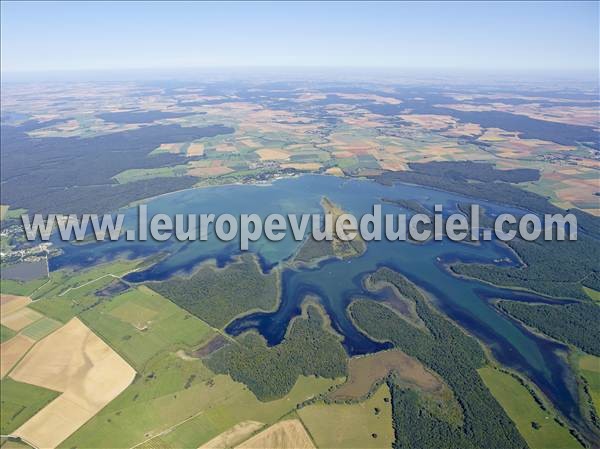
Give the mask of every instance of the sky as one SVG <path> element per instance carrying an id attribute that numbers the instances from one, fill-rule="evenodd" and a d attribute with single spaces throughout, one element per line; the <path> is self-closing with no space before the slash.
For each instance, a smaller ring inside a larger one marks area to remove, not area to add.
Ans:
<path id="1" fill-rule="evenodd" d="M 334 67 L 479 70 L 486 71 L 599 71 L 599 2 L 508 2 L 498 3 L 400 2 L 371 3 L 353 2 L 309 3 L 233 2 L 227 3 L 125 2 L 12 2 L 3 0 L 1 4 L 1 70 L 6 73 L 81 70 L 159 69 L 229 67 Z"/>

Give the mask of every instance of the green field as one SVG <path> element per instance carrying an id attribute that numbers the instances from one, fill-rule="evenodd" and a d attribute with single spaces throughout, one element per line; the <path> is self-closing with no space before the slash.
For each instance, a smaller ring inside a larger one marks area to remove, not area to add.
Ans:
<path id="1" fill-rule="evenodd" d="M 3 438 L 0 442 L 0 447 L 3 449 L 31 449 L 31 447 L 27 445 L 26 444 L 16 440 L 11 440 L 5 439 Z"/>
<path id="2" fill-rule="evenodd" d="M 140 260 L 118 260 L 113 262 L 97 265 L 89 269 L 77 271 L 72 271 L 65 269 L 52 272 L 49 281 L 36 291 L 32 298 L 34 302 L 30 307 L 53 319 L 65 323 L 75 316 L 93 307 L 104 299 L 93 294 L 113 282 L 116 276 L 120 276 L 134 269 L 142 263 Z"/>
<path id="3" fill-rule="evenodd" d="M 32 299 L 50 298 L 54 297 L 69 298 L 77 297 L 99 289 L 100 285 L 105 285 L 113 281 L 115 276 L 120 276 L 131 271 L 141 264 L 141 260 L 137 259 L 133 260 L 124 259 L 120 259 L 111 262 L 95 265 L 90 268 L 74 271 L 67 269 L 62 269 L 57 271 L 53 271 L 50 277 L 50 281 L 36 292 Z"/>
<path id="4" fill-rule="evenodd" d="M 584 291 L 592 300 L 600 302 L 600 292 L 590 288 L 584 286 L 583 289 Z"/>
<path id="5" fill-rule="evenodd" d="M 171 353 L 164 353 L 151 359 L 128 388 L 97 415 L 63 443 L 62 447 L 128 447 L 146 439 L 145 433 L 164 427 L 168 427 L 200 410 L 198 390 L 213 374 L 199 361 L 186 361 Z"/>
<path id="6" fill-rule="evenodd" d="M 2 325 L 0 325 L 0 342 L 3 342 L 11 338 L 15 335 L 16 335 L 16 332 Z"/>
<path id="7" fill-rule="evenodd" d="M 25 209 L 20 208 L 14 209 L 10 209 L 10 205 L 0 205 L 0 221 L 7 219 L 16 219 L 20 218 L 21 215 L 27 212 L 27 210 Z"/>
<path id="8" fill-rule="evenodd" d="M 130 169 L 124 171 L 113 177 L 115 178 L 119 184 L 124 184 L 143 180 L 168 177 L 183 176 L 187 173 L 188 166 L 184 165 L 175 165 L 175 166 L 146 169 Z"/>
<path id="9" fill-rule="evenodd" d="M 261 402 L 242 384 L 234 382 L 229 376 L 220 375 L 214 376 L 198 361 L 184 361 L 171 354 L 164 358 L 150 363 L 143 375 L 139 376 L 128 389 L 73 435 L 61 444 L 61 448 L 126 448 L 142 442 L 165 431 L 169 432 L 149 441 L 145 447 L 178 447 L 195 448 L 240 422 L 246 420 L 254 420 L 268 424 L 276 422 L 280 417 L 295 409 L 296 405 L 314 395 L 325 392 L 335 381 L 301 377 L 294 388 L 285 398 L 270 402 Z"/>
<path id="10" fill-rule="evenodd" d="M 523 437 L 532 449 L 561 449 L 579 446 L 578 442 L 572 437 L 567 428 L 561 426 L 555 422 L 553 414 L 543 411 L 535 401 L 527 389 L 514 377 L 491 367 L 487 366 L 478 370 L 484 382 L 512 420 Z M 534 429 L 534 423 L 538 425 L 538 429 Z"/>
<path id="11" fill-rule="evenodd" d="M 2 393 L 0 401 L 0 434 L 5 435 L 10 434 L 24 423 L 39 410 L 60 394 L 51 390 L 28 384 L 15 381 L 9 378 L 5 378 L 0 381 L 0 389 Z"/>
<path id="12" fill-rule="evenodd" d="M 392 424 L 391 401 L 385 402 L 384 398 L 390 398 L 389 388 L 384 383 L 370 398 L 363 402 L 354 404 L 327 404 L 321 403 L 310 405 L 299 410 L 298 414 L 319 448 L 390 448 L 394 440 L 394 434 Z"/>
<path id="13" fill-rule="evenodd" d="M 47 317 L 42 317 L 42 318 L 21 330 L 22 334 L 35 340 L 39 340 L 43 338 L 55 330 L 62 326 L 62 323 Z"/>
<path id="14" fill-rule="evenodd" d="M 42 279 L 38 279 L 26 282 L 4 279 L 0 279 L 0 291 L 5 294 L 9 294 L 25 296 L 29 296 L 37 289 L 48 281 L 48 279 L 44 278 Z"/>
<path id="15" fill-rule="evenodd" d="M 270 425 L 278 421 L 285 415 L 296 409 L 297 405 L 313 396 L 327 391 L 337 381 L 312 377 L 301 377 L 288 395 L 278 400 L 267 402 L 259 401 L 244 385 L 233 382 L 230 377 L 216 376 L 214 388 L 218 388 L 213 393 L 217 403 L 206 408 L 204 413 L 180 426 L 176 431 L 163 436 L 162 439 L 171 447 L 197 447 L 201 444 L 213 438 L 241 421 L 254 420 Z"/>
<path id="16" fill-rule="evenodd" d="M 130 363 L 139 372 L 147 361 L 155 355 L 167 349 L 176 349 L 196 346 L 213 336 L 214 332 L 208 325 L 180 308 L 162 296 L 144 286 L 140 286 L 106 301 L 101 302 L 93 308 L 82 313 L 80 317 L 87 325 Z"/>
<path id="17" fill-rule="evenodd" d="M 600 414 L 600 358 L 592 355 L 583 355 L 579 358 L 578 363 L 580 372 L 587 381 L 590 395 L 592 398 L 596 412 Z"/>

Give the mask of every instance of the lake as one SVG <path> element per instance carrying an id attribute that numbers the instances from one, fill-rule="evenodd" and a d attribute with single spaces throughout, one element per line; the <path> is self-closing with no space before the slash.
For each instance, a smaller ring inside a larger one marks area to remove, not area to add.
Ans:
<path id="1" fill-rule="evenodd" d="M 234 336 L 249 329 L 257 329 L 272 345 L 281 342 L 290 319 L 300 313 L 300 304 L 307 294 L 318 296 L 331 318 L 332 325 L 344 338 L 344 345 L 350 356 L 379 350 L 387 346 L 369 340 L 354 327 L 347 314 L 346 307 L 353 298 L 360 297 L 381 300 L 386 292 L 373 293 L 364 289 L 362 283 L 365 276 L 383 266 L 389 267 L 405 275 L 428 293 L 443 312 L 466 330 L 489 346 L 495 358 L 505 365 L 523 373 L 537 384 L 561 412 L 576 422 L 580 422 L 576 388 L 573 376 L 564 358 L 566 347 L 534 334 L 517 322 L 498 311 L 491 302 L 496 297 L 526 301 L 548 301 L 537 295 L 503 289 L 452 275 L 445 266 L 450 261 L 501 263 L 505 265 L 517 265 L 516 257 L 506 246 L 495 241 L 474 244 L 453 242 L 447 239 L 420 244 L 410 242 L 370 241 L 363 256 L 348 260 L 328 260 L 313 268 L 291 269 L 283 266 L 301 244 L 292 239 L 291 230 L 283 241 L 271 242 L 264 238 L 250 244 L 250 250 L 257 255 L 265 271 L 283 265 L 281 301 L 278 310 L 272 313 L 256 313 L 237 319 L 226 328 Z M 402 184 L 385 186 L 372 181 L 312 175 L 277 180 L 270 185 L 235 185 L 186 190 L 154 198 L 148 202 L 148 215 L 159 213 L 231 214 L 256 213 L 264 217 L 272 213 L 321 213 L 320 199 L 325 196 L 356 216 L 372 212 L 373 204 L 382 204 L 382 213 L 410 213 L 396 205 L 382 202 L 381 198 L 417 200 L 431 211 L 434 204 L 443 204 L 445 215 L 458 212 L 457 203 L 473 201 L 464 197 L 423 187 Z M 239 242 L 223 242 L 210 235 L 208 241 L 179 242 L 174 239 L 164 242 L 133 242 L 125 241 L 79 244 L 56 242 L 64 254 L 51 258 L 50 265 L 51 270 L 69 266 L 79 267 L 119 257 L 135 257 L 162 254 L 162 259 L 146 270 L 128 275 L 126 281 L 140 282 L 166 279 L 176 273 L 190 273 L 203 261 L 214 258 L 221 267 L 239 253 Z M 524 212 L 513 208 L 485 202 L 479 202 L 488 214 Z M 135 227 L 137 209 L 126 209 L 125 227 Z"/>

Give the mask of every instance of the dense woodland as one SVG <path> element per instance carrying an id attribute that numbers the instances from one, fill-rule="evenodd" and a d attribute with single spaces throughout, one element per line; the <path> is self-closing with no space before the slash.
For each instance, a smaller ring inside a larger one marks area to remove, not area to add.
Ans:
<path id="1" fill-rule="evenodd" d="M 409 163 L 410 171 L 385 172 L 373 177 L 377 181 L 384 184 L 392 184 L 396 182 L 404 182 L 431 187 L 483 200 L 520 207 L 541 214 L 549 214 L 564 213 L 565 211 L 551 204 L 548 199 L 511 184 L 536 179 L 529 169 L 497 170 L 491 163 L 461 162 L 443 162 Z M 594 236 L 600 236 L 600 219 L 577 209 L 573 209 L 568 211 L 577 216 L 579 228 Z"/>
<path id="2" fill-rule="evenodd" d="M 394 397 L 393 418 L 397 439 L 396 448 L 417 448 L 525 448 L 526 444 L 511 421 L 483 383 L 476 370 L 486 363 L 484 352 L 475 339 L 470 337 L 432 308 L 416 287 L 401 275 L 388 269 L 381 269 L 372 277 L 376 280 L 392 283 L 404 296 L 415 300 L 418 315 L 429 329 L 429 333 L 419 330 L 402 319 L 391 309 L 374 301 L 360 300 L 351 304 L 349 311 L 357 326 L 374 339 L 391 342 L 398 348 L 417 359 L 441 375 L 453 390 L 463 409 L 464 425 L 455 428 L 435 417 L 421 407 L 414 395 L 403 391 L 398 387 L 393 387 Z"/>
<path id="3" fill-rule="evenodd" d="M 518 183 L 539 180 L 540 176 L 539 171 L 535 169 L 524 168 L 510 169 L 497 169 L 493 164 L 467 161 L 434 161 L 426 163 L 411 163 L 410 168 L 418 172 L 440 177 L 445 177 L 453 179 L 468 179 L 473 181 L 488 182 L 500 181 L 510 183 Z"/>
<path id="4" fill-rule="evenodd" d="M 401 105 L 369 103 L 363 105 L 364 108 L 376 114 L 391 116 L 403 114 L 408 108 L 414 114 L 438 114 L 451 116 L 464 123 L 476 123 L 485 128 L 500 128 L 506 131 L 517 131 L 523 139 L 540 139 L 564 145 L 576 145 L 580 142 L 591 148 L 600 149 L 598 132 L 593 127 L 554 122 L 532 118 L 524 115 L 501 111 L 464 111 L 444 107 L 444 103 L 449 103 L 453 101 L 449 96 L 443 95 L 434 89 L 408 89 L 413 91 L 412 96 L 400 95 L 394 96 L 402 101 Z M 507 98 L 502 101 L 513 101 L 513 98 Z M 396 92 L 402 92 L 403 88 L 397 88 Z M 420 97 L 417 101 L 414 96 Z"/>
<path id="5" fill-rule="evenodd" d="M 467 264 L 461 263 L 453 264 L 451 268 L 455 273 L 483 280 L 500 286 L 517 287 L 532 290 L 549 296 L 588 299 L 581 286 L 586 286 L 596 290 L 600 290 L 600 284 L 598 274 L 600 267 L 598 263 L 600 259 L 600 241 L 579 234 L 577 241 L 559 241 L 555 240 L 547 241 L 541 239 L 531 242 L 516 238 L 507 243 L 519 256 L 526 266 L 520 267 L 504 267 L 488 264 Z"/>
<path id="6" fill-rule="evenodd" d="M 412 389 L 399 387 L 392 376 L 388 382 L 392 399 L 393 419 L 395 438 L 394 448 L 444 449 L 469 448 L 474 447 L 465 434 L 461 429 L 451 425 L 435 416 L 425 407 L 419 394 Z"/>
<path id="7" fill-rule="evenodd" d="M 280 344 L 269 347 L 261 336 L 254 332 L 249 332 L 237 338 L 238 344 L 231 344 L 213 353 L 207 361 L 209 368 L 218 373 L 228 373 L 234 380 L 245 383 L 258 399 L 265 401 L 281 398 L 291 390 L 299 375 L 314 375 L 331 379 L 346 376 L 347 356 L 338 336 L 327 329 L 323 312 L 317 306 L 310 304 L 305 307 L 305 313 L 292 321 L 284 339 Z"/>
<path id="8" fill-rule="evenodd" d="M 130 124 L 147 123 L 163 119 L 183 117 L 190 114 L 186 112 L 169 112 L 157 110 L 152 111 L 138 111 L 116 112 L 112 112 L 97 114 L 97 117 L 108 122 L 123 124 Z M 198 115 L 207 113 L 204 112 L 194 113 Z"/>
<path id="9" fill-rule="evenodd" d="M 573 345 L 590 354 L 600 356 L 600 306 L 590 302 L 581 302 L 562 305 L 536 304 L 529 304 L 506 300 L 498 302 L 498 306 L 503 310 L 526 324 L 539 330 L 545 334 L 556 339 Z"/>
<path id="10" fill-rule="evenodd" d="M 382 198 L 382 202 L 392 204 L 403 208 L 407 210 L 415 213 L 424 214 L 428 216 L 433 216 L 433 211 L 426 208 L 419 202 L 413 199 L 396 199 Z"/>
<path id="11" fill-rule="evenodd" d="M 519 256 L 526 266 L 520 267 L 501 267 L 496 265 L 470 264 L 458 263 L 451 266 L 455 273 L 483 280 L 497 285 L 529 289 L 550 296 L 586 299 L 587 295 L 582 291 L 581 285 L 600 291 L 600 243 L 597 239 L 600 235 L 600 219 L 578 210 L 567 211 L 576 214 L 579 230 L 577 241 L 538 240 L 531 242 L 516 238 L 507 243 Z M 523 190 L 511 184 L 538 179 L 537 170 L 525 169 L 499 170 L 489 163 L 460 162 L 410 163 L 411 172 L 384 173 L 376 179 L 386 184 L 398 181 L 410 182 L 434 187 L 485 200 L 517 206 L 540 214 L 551 213 L 565 213 L 565 211 L 550 204 L 546 198 Z M 459 208 L 468 215 L 468 204 L 459 204 Z M 493 225 L 490 219 L 484 218 L 480 223 L 485 226 Z"/>
<path id="12" fill-rule="evenodd" d="M 258 263 L 249 253 L 240 258 L 238 262 L 229 264 L 224 268 L 218 269 L 211 265 L 204 264 L 189 277 L 174 277 L 162 282 L 151 282 L 148 286 L 199 318 L 216 327 L 221 328 L 238 315 L 255 309 L 268 310 L 272 309 L 277 305 L 278 281 L 276 271 L 272 271 L 268 274 L 263 274 Z"/>
<path id="13" fill-rule="evenodd" d="M 202 127 L 182 127 L 178 125 L 152 125 L 137 129 L 85 138 L 73 137 L 58 137 L 36 138 L 29 137 L 25 132 L 50 125 L 46 123 L 27 122 L 20 126 L 2 125 L 1 130 L 1 155 L 2 175 L 1 204 L 9 204 L 13 208 L 25 208 L 31 213 L 93 213 L 110 212 L 135 200 L 188 187 L 194 184 L 196 178 L 188 177 L 168 179 L 163 178 L 136 182 L 120 186 L 112 177 L 125 170 L 136 168 L 154 168 L 176 165 L 187 161 L 184 155 L 170 154 L 159 154 L 148 157 L 151 152 L 167 139 L 174 142 L 194 140 L 234 132 L 233 128 L 217 125 Z"/>
<path id="14" fill-rule="evenodd" d="M 486 214 L 484 209 L 480 206 L 479 221 L 480 227 L 493 229 L 495 224 L 493 218 Z M 467 219 L 469 224 L 471 223 L 471 208 L 476 203 L 464 202 L 460 202 L 456 204 L 458 209 Z"/>
<path id="15" fill-rule="evenodd" d="M 310 264 L 326 258 L 330 258 L 335 256 L 333 245 L 332 241 L 323 240 L 319 241 L 315 240 L 310 234 L 304 241 L 295 255 L 292 261 L 304 264 Z"/>

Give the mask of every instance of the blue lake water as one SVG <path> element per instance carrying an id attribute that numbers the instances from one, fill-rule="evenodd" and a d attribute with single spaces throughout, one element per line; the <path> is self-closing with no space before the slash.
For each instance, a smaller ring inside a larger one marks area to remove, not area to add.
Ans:
<path id="1" fill-rule="evenodd" d="M 367 250 L 362 256 L 347 261 L 329 260 L 313 268 L 293 269 L 285 268 L 282 273 L 282 294 L 279 309 L 272 313 L 255 313 L 238 319 L 228 326 L 227 331 L 234 335 L 250 329 L 258 329 L 272 345 L 280 342 L 291 318 L 300 313 L 300 304 L 307 294 L 317 295 L 329 314 L 334 328 L 344 336 L 344 346 L 350 355 L 376 351 L 387 346 L 369 340 L 355 328 L 349 319 L 346 309 L 352 299 L 359 296 L 380 300 L 385 293 L 366 291 L 361 284 L 365 276 L 383 265 L 402 273 L 429 293 L 443 312 L 490 347 L 493 354 L 500 362 L 525 374 L 536 383 L 564 414 L 575 421 L 580 421 L 573 376 L 564 360 L 564 346 L 535 335 L 513 320 L 500 313 L 490 302 L 496 298 L 543 301 L 547 300 L 536 295 L 502 289 L 454 276 L 445 269 L 445 262 L 457 260 L 494 263 L 499 259 L 507 259 L 504 264 L 517 265 L 514 255 L 505 246 L 493 241 L 476 245 L 445 240 L 422 244 L 384 241 L 368 243 Z M 406 185 L 384 186 L 371 181 L 346 179 L 328 176 L 308 175 L 275 181 L 272 185 L 235 185 L 188 190 L 158 197 L 148 202 L 149 215 L 160 213 L 230 214 L 255 213 L 264 216 L 273 213 L 321 213 L 320 199 L 325 196 L 357 216 L 372 212 L 373 204 L 381 204 L 383 213 L 410 213 L 393 204 L 382 204 L 381 199 L 415 199 L 433 211 L 433 204 L 443 204 L 446 214 L 457 212 L 457 203 L 470 201 L 464 197 L 418 186 Z M 133 257 L 162 254 L 163 258 L 149 269 L 128 275 L 127 281 L 140 282 L 166 279 L 176 273 L 190 273 L 201 261 L 215 258 L 221 266 L 240 252 L 238 242 L 223 242 L 210 235 L 208 241 L 180 242 L 173 239 L 166 242 L 137 242 L 121 241 L 78 245 L 55 242 L 64 252 L 49 261 L 52 270 L 68 266 L 82 266 L 119 257 Z M 291 232 L 281 242 L 271 242 L 264 238 L 250 245 L 250 250 L 258 256 L 265 272 L 292 257 L 300 243 L 292 239 Z M 520 212 L 509 207 L 480 202 L 490 215 L 507 212 Z M 126 210 L 126 226 L 134 228 L 136 221 L 136 208 Z"/>

